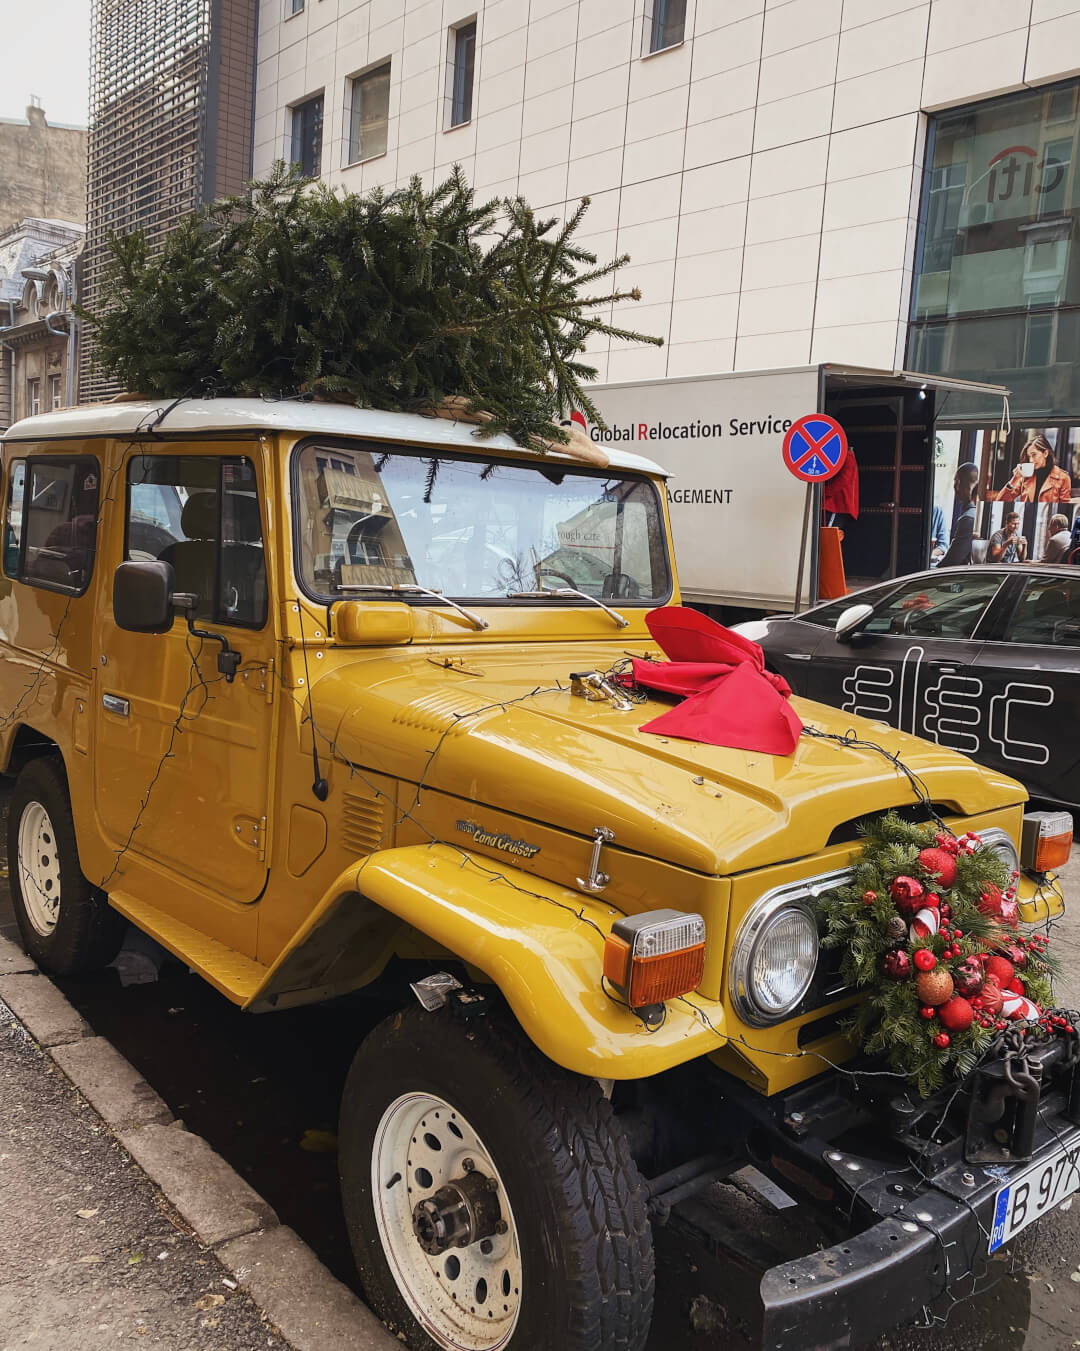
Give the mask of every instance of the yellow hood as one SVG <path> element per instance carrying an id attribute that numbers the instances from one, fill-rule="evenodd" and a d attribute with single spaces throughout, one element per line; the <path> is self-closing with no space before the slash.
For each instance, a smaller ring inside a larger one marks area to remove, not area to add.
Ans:
<path id="1" fill-rule="evenodd" d="M 907 777 L 877 751 L 803 737 L 792 757 L 781 757 L 666 738 L 639 731 L 640 726 L 673 704 L 669 696 L 650 694 L 649 703 L 626 712 L 570 694 L 570 672 L 607 668 L 614 658 L 611 645 L 569 645 L 494 646 L 450 657 L 415 648 L 348 658 L 313 688 L 316 723 L 351 763 L 451 795 L 477 808 L 489 807 L 588 838 L 598 824 L 612 828 L 621 848 L 710 875 L 725 875 L 819 852 L 837 827 L 873 812 L 917 801 Z M 1024 801 L 1025 792 L 1017 782 L 929 742 L 819 704 L 797 699 L 793 703 L 806 725 L 842 736 L 852 731 L 902 758 L 943 811 L 968 816 Z"/>

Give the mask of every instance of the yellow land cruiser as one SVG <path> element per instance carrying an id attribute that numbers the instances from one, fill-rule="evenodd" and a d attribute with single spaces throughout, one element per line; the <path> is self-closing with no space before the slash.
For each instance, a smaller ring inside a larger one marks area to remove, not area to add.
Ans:
<path id="1" fill-rule="evenodd" d="M 906 1317 L 985 1259 L 987 1217 L 1009 1168 L 968 1170 L 962 1119 L 904 1096 L 888 1076 L 851 1077 L 841 1019 L 858 998 L 820 950 L 811 899 L 847 876 L 860 817 L 921 804 L 896 764 L 875 750 L 806 738 L 785 758 L 643 734 L 647 714 L 612 677 L 629 655 L 657 654 L 644 615 L 677 600 L 661 468 L 619 451 L 603 469 L 444 421 L 312 403 L 232 400 L 112 403 L 39 416 L 12 426 L 3 445 L 4 538 L 0 623 L 0 765 L 15 778 L 8 836 L 12 891 L 23 940 L 44 969 L 71 974 L 110 961 L 130 920 L 253 1013 L 333 998 L 377 980 L 400 993 L 400 1011 L 361 1044 L 343 1098 L 339 1151 L 345 1211 L 364 1287 L 377 1312 L 415 1351 L 625 1351 L 645 1344 L 655 1295 L 651 1225 L 677 1212 L 707 1227 L 698 1193 L 738 1173 L 763 1206 L 812 1210 L 822 1243 L 765 1271 L 759 1288 L 764 1343 L 781 1349 L 855 1344 Z M 915 771 L 939 814 L 1015 857 L 1025 800 L 1018 784 L 926 742 L 810 704 L 801 713 L 820 730 L 857 728 Z M 1058 1133 L 1075 1131 L 1080 1091 L 1074 1084 Z"/>

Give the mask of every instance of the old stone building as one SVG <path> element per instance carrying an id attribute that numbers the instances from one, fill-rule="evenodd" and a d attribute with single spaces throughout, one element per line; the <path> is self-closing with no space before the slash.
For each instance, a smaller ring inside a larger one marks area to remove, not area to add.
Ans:
<path id="1" fill-rule="evenodd" d="M 20 417 L 75 403 L 75 389 L 77 328 L 72 309 L 73 290 L 85 233 L 81 225 L 56 220 L 28 218 L 0 233 L 0 433 Z"/>
<path id="2" fill-rule="evenodd" d="M 83 223 L 86 218 L 87 129 L 59 124 L 50 125 L 41 106 L 33 103 L 26 111 L 26 119 L 0 119 L 0 231 L 26 218 L 54 219 Z"/>

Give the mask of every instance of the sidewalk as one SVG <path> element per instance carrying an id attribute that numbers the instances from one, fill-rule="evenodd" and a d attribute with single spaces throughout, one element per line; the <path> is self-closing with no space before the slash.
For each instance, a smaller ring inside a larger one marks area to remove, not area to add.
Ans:
<path id="1" fill-rule="evenodd" d="M 180 1351 L 249 1351 L 290 1347 L 211 1251 L 202 1246 L 56 1066 L 37 1047 L 4 1005 L 0 1005 L 0 1250 L 4 1267 L 0 1290 L 0 1351 L 111 1351 L 118 1343 Z"/>
<path id="2" fill-rule="evenodd" d="M 386 1351 L 400 1345 L 356 1296 L 338 1281 L 274 1211 L 201 1136 L 187 1130 L 127 1060 L 93 1030 L 20 948 L 0 935 L 0 1351 L 104 1351 L 120 1342 L 172 1351 Z"/>

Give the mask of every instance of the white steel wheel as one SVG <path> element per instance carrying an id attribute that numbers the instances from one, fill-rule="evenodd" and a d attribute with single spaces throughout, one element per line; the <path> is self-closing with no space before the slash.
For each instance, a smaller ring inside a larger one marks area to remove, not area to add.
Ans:
<path id="1" fill-rule="evenodd" d="M 40 802 L 31 801 L 23 808 L 18 827 L 17 865 L 23 901 L 29 922 L 41 937 L 48 938 L 55 931 L 60 916 L 61 894 L 61 878 L 60 859 L 55 828 L 47 810 Z"/>
<path id="2" fill-rule="evenodd" d="M 394 1279 L 412 1314 L 436 1344 L 448 1351 L 499 1351 L 513 1336 L 521 1306 L 522 1270 L 519 1237 L 505 1186 L 479 1133 L 462 1114 L 438 1096 L 420 1092 L 401 1095 L 387 1107 L 376 1128 L 372 1154 L 371 1189 L 377 1233 Z"/>

